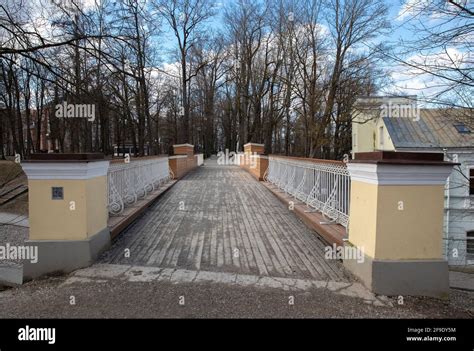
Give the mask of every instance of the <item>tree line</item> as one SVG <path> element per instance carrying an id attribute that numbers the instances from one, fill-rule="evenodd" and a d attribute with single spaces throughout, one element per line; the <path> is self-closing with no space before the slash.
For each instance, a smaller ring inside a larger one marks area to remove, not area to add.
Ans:
<path id="1" fill-rule="evenodd" d="M 357 97 L 376 94 L 388 80 L 381 61 L 390 54 L 379 40 L 390 29 L 385 2 L 373 0 L 237 0 L 221 5 L 211 0 L 29 0 L 3 0 L 0 4 L 0 131 L 1 158 L 18 153 L 25 157 L 32 153 L 45 151 L 41 140 L 46 137 L 50 142 L 48 147 L 59 152 L 102 152 L 110 156 L 116 147 L 123 151 L 128 144 L 136 155 L 171 153 L 175 143 L 191 143 L 198 151 L 209 155 L 225 149 L 240 151 L 247 142 L 263 143 L 267 153 L 338 159 L 351 150 L 352 107 Z M 64 104 L 89 104 L 95 107 L 95 120 L 55 117 L 55 105 Z"/>

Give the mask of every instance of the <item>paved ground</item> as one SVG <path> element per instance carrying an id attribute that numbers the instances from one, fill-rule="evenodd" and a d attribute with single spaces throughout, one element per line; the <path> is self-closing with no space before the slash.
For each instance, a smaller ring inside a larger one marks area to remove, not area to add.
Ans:
<path id="1" fill-rule="evenodd" d="M 7 244 L 11 246 L 21 246 L 25 244 L 25 240 L 27 240 L 28 236 L 28 228 L 23 226 L 11 225 L 0 224 L 0 246 L 5 247 Z M 0 260 L 0 268 L 4 264 L 12 263 L 16 263 L 20 264 L 21 262 L 18 260 Z"/>
<path id="2" fill-rule="evenodd" d="M 334 290 L 335 286 L 328 288 L 305 287 L 298 285 L 294 290 L 270 287 L 263 283 L 259 285 L 246 285 L 212 281 L 208 277 L 192 282 L 177 281 L 160 273 L 152 280 L 143 280 L 144 274 L 135 276 L 133 272 L 136 268 L 131 268 L 130 274 L 123 273 L 123 277 L 89 279 L 78 275 L 67 277 L 56 277 L 30 282 L 21 287 L 0 292 L 0 318 L 473 318 L 474 293 L 453 290 L 449 301 L 424 298 L 405 297 L 400 305 L 397 299 L 387 299 L 382 306 L 368 303 L 358 297 L 352 297 Z"/>
<path id="3" fill-rule="evenodd" d="M 154 205 L 149 209 L 145 215 L 121 235 L 112 248 L 100 261 L 106 263 L 211 271 L 229 272 L 262 276 L 302 278 L 320 280 L 349 281 L 340 262 L 332 260 L 324 260 L 324 243 L 262 185 L 244 170 L 234 166 L 219 166 L 215 163 L 207 162 L 205 166 L 190 174 L 181 180 Z"/>

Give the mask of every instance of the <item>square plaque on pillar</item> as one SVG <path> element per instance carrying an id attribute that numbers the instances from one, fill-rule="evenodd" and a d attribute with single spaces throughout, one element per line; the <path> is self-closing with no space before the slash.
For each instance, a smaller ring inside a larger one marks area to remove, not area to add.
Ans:
<path id="1" fill-rule="evenodd" d="M 63 200 L 64 198 L 64 194 L 63 187 L 52 187 L 52 200 Z"/>

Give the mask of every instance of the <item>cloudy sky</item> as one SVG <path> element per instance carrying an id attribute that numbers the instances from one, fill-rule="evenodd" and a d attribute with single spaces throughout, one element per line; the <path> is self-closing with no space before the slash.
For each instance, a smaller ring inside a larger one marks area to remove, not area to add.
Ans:
<path id="1" fill-rule="evenodd" d="M 421 18 L 427 26 L 444 26 L 445 20 L 442 15 L 418 16 L 417 6 L 433 0 L 380 0 L 386 2 L 389 9 L 389 21 L 391 25 L 391 29 L 387 35 L 376 39 L 373 43 L 366 43 L 368 46 L 373 45 L 377 42 L 383 42 L 386 44 L 390 44 L 397 48 L 399 41 L 413 41 L 418 35 L 417 31 L 413 29 L 413 25 L 417 20 Z M 417 95 L 428 99 L 440 91 L 445 89 L 445 85 L 441 81 L 414 69 L 409 69 L 405 66 L 397 65 L 392 62 L 387 64 L 385 68 L 388 70 L 392 83 L 385 87 L 381 93 L 384 94 L 404 94 Z M 459 62 L 467 60 L 467 54 L 454 47 L 448 47 L 446 52 L 438 52 L 434 51 L 426 55 L 426 51 L 423 55 L 416 53 L 412 55 L 408 54 L 405 59 L 410 62 L 419 62 L 440 63 L 447 64 L 452 60 Z M 210 30 L 217 30 L 222 28 L 222 2 L 217 2 L 216 9 L 217 16 L 209 23 Z M 164 47 L 170 47 L 176 43 L 172 33 L 168 32 Z M 447 3 L 446 7 L 452 6 Z M 474 38 L 470 41 L 474 43 Z M 472 57 L 470 61 L 472 64 Z"/>
<path id="2" fill-rule="evenodd" d="M 441 82 L 428 75 L 419 72 L 413 69 L 390 63 L 384 67 L 388 70 L 393 83 L 386 87 L 382 93 L 389 94 L 413 94 L 430 96 L 443 89 Z M 415 40 L 418 33 L 412 29 L 413 17 L 417 14 L 413 10 L 416 4 L 422 4 L 430 0 L 380 0 L 385 2 L 389 8 L 389 20 L 392 27 L 388 35 L 375 39 L 397 47 L 397 43 L 403 40 Z M 406 57 L 409 61 L 418 62 L 424 60 L 430 62 L 447 62 L 454 59 L 455 62 L 466 62 L 466 53 L 455 47 L 448 47 L 446 52 L 432 52 L 427 56 L 415 52 Z M 69 0 L 26 0 L 34 8 L 33 13 L 34 23 L 31 24 L 45 33 L 53 30 L 48 21 L 48 8 L 51 2 L 63 2 Z M 165 23 L 162 28 L 164 33 L 160 35 L 159 42 L 160 50 L 169 51 L 176 46 L 176 39 Z M 223 1 L 216 1 L 216 17 L 209 21 L 208 28 L 211 32 L 222 28 Z M 423 18 L 428 26 L 435 26 L 444 22 L 442 17 L 435 14 Z M 163 68 L 169 70 L 175 58 L 170 55 L 162 61 Z M 85 8 L 93 7 L 96 0 L 80 0 Z M 368 46 L 376 44 L 373 42 L 365 44 Z M 9 0 L 0 0 L 1 3 Z M 474 42 L 472 37 L 470 42 Z M 472 63 L 472 56 L 470 62 Z"/>
<path id="3" fill-rule="evenodd" d="M 392 25 L 392 34 L 387 38 L 387 42 L 397 47 L 397 43 L 401 41 L 416 41 L 419 34 L 413 27 L 413 24 L 422 22 L 427 28 L 435 28 L 439 31 L 449 29 L 452 24 L 440 13 L 436 13 L 424 16 L 420 16 L 416 10 L 417 6 L 423 5 L 433 0 L 400 0 L 386 3 L 390 5 L 390 21 Z M 406 66 L 394 65 L 388 67 L 394 82 L 394 86 L 386 90 L 392 92 L 398 92 L 429 97 L 434 96 L 437 92 L 445 90 L 446 87 L 443 81 Z M 463 48 L 467 47 L 466 43 L 473 43 L 474 39 L 471 35 L 471 38 L 466 37 L 458 39 L 464 43 L 457 46 L 448 46 L 445 51 L 415 52 L 412 54 L 408 53 L 405 57 L 405 61 L 416 63 L 451 65 L 456 64 L 460 66 L 473 65 L 473 59 Z M 454 11 L 455 7 L 446 1 L 446 9 Z M 461 3 L 468 0 L 459 0 Z M 472 3 L 467 3 L 470 8 Z"/>

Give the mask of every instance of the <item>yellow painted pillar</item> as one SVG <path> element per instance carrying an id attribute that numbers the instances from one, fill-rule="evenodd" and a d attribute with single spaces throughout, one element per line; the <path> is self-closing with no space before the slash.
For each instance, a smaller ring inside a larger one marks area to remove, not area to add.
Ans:
<path id="1" fill-rule="evenodd" d="M 351 195 L 348 244 L 364 252 L 364 260 L 344 260 L 345 266 L 357 276 L 375 293 L 386 295 L 409 295 L 444 296 L 449 292 L 448 263 L 443 259 L 442 246 L 444 206 L 444 186 L 454 164 L 443 161 L 443 153 L 434 153 L 382 152 L 355 153 L 355 159 L 347 164 L 351 177 Z"/>
<path id="2" fill-rule="evenodd" d="M 22 162 L 22 167 L 28 178 L 29 198 L 29 219 L 30 227 L 28 245 L 38 246 L 38 261 L 34 263 L 25 262 L 23 274 L 25 279 L 33 278 L 47 273 L 58 272 L 68 272 L 92 264 L 101 252 L 110 245 L 110 233 L 107 225 L 108 215 L 107 173 L 110 162 L 105 160 L 102 154 L 34 154 L 30 160 Z"/>

